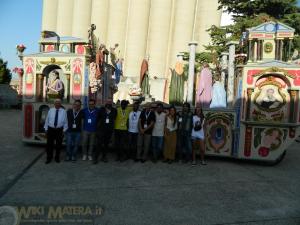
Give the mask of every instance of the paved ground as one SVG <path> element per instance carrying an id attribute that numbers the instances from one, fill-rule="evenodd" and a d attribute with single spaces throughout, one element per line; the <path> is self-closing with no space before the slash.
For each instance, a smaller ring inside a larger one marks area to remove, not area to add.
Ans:
<path id="1" fill-rule="evenodd" d="M 63 162 L 59 164 L 53 163 L 44 165 L 45 155 L 41 155 L 44 147 L 23 145 L 20 139 L 21 126 L 20 119 L 21 111 L 3 110 L 0 113 L 1 128 L 0 137 L 0 205 L 14 205 L 18 204 L 33 205 L 88 204 L 97 204 L 104 208 L 103 216 L 97 218 L 95 224 L 120 225 L 166 224 L 191 225 L 199 224 L 208 225 L 226 224 L 235 225 L 240 224 L 255 225 L 295 225 L 300 223 L 300 144 L 295 142 L 288 150 L 286 157 L 280 164 L 272 167 L 221 159 L 208 159 L 208 165 L 192 167 L 186 164 L 174 164 L 170 165 L 161 163 L 155 165 L 149 161 L 144 164 L 128 161 L 120 163 L 112 161 L 106 164 L 93 165 L 88 162 L 67 163 Z"/>

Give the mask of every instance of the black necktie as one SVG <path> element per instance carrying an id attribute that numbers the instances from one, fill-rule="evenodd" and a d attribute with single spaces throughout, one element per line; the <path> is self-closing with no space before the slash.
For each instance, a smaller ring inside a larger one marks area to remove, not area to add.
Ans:
<path id="1" fill-rule="evenodd" d="M 59 109 L 56 109 L 56 112 L 54 122 L 54 127 L 56 128 L 58 121 L 58 117 Z"/>

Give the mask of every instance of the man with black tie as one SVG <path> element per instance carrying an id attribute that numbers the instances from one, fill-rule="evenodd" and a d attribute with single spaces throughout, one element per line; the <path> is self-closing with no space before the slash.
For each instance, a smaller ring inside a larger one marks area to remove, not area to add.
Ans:
<path id="1" fill-rule="evenodd" d="M 65 132 L 68 128 L 68 124 L 66 111 L 61 107 L 61 100 L 57 98 L 54 102 L 54 107 L 50 109 L 47 115 L 45 122 L 44 128 L 46 132 L 47 136 L 47 148 L 46 146 L 47 157 L 46 164 L 50 163 L 51 162 L 53 157 L 54 143 L 55 141 L 55 150 L 56 148 L 55 160 L 58 164 L 60 161 L 60 153 L 62 145 L 63 136 L 63 132 Z"/>

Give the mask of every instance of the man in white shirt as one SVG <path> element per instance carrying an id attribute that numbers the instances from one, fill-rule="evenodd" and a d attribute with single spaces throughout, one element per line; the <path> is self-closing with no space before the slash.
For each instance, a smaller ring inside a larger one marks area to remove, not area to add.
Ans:
<path id="1" fill-rule="evenodd" d="M 66 111 L 61 107 L 61 100 L 57 98 L 54 102 L 54 107 L 50 109 L 47 115 L 45 122 L 44 128 L 46 132 L 47 136 L 47 148 L 46 146 L 47 157 L 46 164 L 50 163 L 51 162 L 53 157 L 54 143 L 55 141 L 55 150 L 56 148 L 55 160 L 58 164 L 60 161 L 60 153 L 62 144 L 63 136 L 63 132 L 65 132 L 68 128 L 68 124 Z"/>
<path id="2" fill-rule="evenodd" d="M 161 156 L 163 147 L 164 133 L 165 129 L 166 113 L 162 111 L 164 110 L 163 105 L 164 104 L 161 103 L 157 104 L 157 108 L 155 114 L 155 122 L 154 127 L 152 133 L 152 138 L 153 162 L 156 163 L 160 156 Z"/>
<path id="3" fill-rule="evenodd" d="M 139 124 L 139 118 L 141 113 L 142 112 L 138 110 L 139 108 L 139 103 L 137 102 L 136 101 L 133 105 L 133 111 L 130 112 L 128 120 L 128 145 L 130 149 L 129 150 L 128 156 L 133 159 L 136 160 L 137 146 L 137 142 L 139 130 L 138 126 Z"/>

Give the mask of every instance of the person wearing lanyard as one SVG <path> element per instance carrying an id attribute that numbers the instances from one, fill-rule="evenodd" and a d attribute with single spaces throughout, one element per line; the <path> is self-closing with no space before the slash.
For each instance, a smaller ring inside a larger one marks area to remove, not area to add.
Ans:
<path id="1" fill-rule="evenodd" d="M 148 105 L 142 112 L 139 119 L 139 132 L 137 144 L 137 156 L 136 158 L 138 162 L 140 159 L 143 164 L 146 161 L 151 142 L 151 137 L 153 128 L 155 121 L 155 115 L 153 111 L 151 111 L 151 109 Z"/>
<path id="2" fill-rule="evenodd" d="M 50 163 L 52 161 L 53 155 L 54 141 L 55 143 L 55 147 L 56 151 L 55 160 L 58 164 L 60 161 L 60 153 L 62 145 L 63 136 L 63 132 L 64 132 L 68 129 L 68 125 L 67 116 L 65 110 L 62 108 L 60 99 L 55 99 L 54 102 L 54 107 L 50 109 L 48 113 L 45 121 L 44 128 L 46 132 L 47 138 L 47 144 L 46 148 L 47 156 L 46 164 Z"/>
<path id="3" fill-rule="evenodd" d="M 81 105 L 81 101 L 79 100 L 75 100 L 73 104 L 73 109 L 69 109 L 67 112 L 68 123 L 67 138 L 67 150 L 66 161 L 76 161 L 76 157 L 77 151 L 79 147 L 81 139 L 80 140 L 81 135 L 82 123 L 82 117 Z"/>
<path id="4" fill-rule="evenodd" d="M 129 157 L 135 160 L 136 161 L 137 144 L 138 132 L 139 132 L 138 127 L 138 123 L 141 112 L 141 111 L 137 110 L 139 109 L 139 103 L 137 102 L 136 101 L 133 105 L 133 111 L 130 112 L 128 120 L 128 137 Z"/>
<path id="5" fill-rule="evenodd" d="M 155 116 L 156 118 L 154 126 L 152 133 L 152 141 L 153 161 L 155 164 L 160 157 L 162 153 L 164 137 L 164 131 L 166 118 L 166 114 L 167 113 L 163 112 L 163 105 L 162 103 L 158 103 L 157 106 L 157 108 L 155 112 Z"/>
<path id="6" fill-rule="evenodd" d="M 91 161 L 93 160 L 92 156 L 96 143 L 96 134 L 98 115 L 99 109 L 95 107 L 95 100 L 93 99 L 89 99 L 88 107 L 83 110 L 83 130 L 82 134 L 83 136 L 82 140 L 83 154 L 82 160 L 87 160 L 87 159 Z"/>
<path id="7" fill-rule="evenodd" d="M 108 162 L 107 156 L 108 148 L 113 132 L 114 128 L 114 124 L 116 117 L 116 113 L 117 115 L 116 109 L 112 107 L 112 103 L 113 102 L 110 101 L 106 102 L 105 106 L 101 108 L 98 115 L 97 134 L 97 145 L 94 157 L 94 159 L 93 163 L 96 164 L 98 163 L 98 158 L 100 154 L 101 151 L 102 153 L 101 161 L 106 162 Z"/>
<path id="8" fill-rule="evenodd" d="M 128 106 L 128 101 L 122 99 L 121 103 L 121 107 L 117 109 L 117 115 L 115 123 L 115 148 L 117 152 L 116 162 L 117 161 L 123 161 L 127 159 L 129 157 L 127 152 L 128 146 L 128 142 L 127 144 L 128 138 L 127 136 L 128 132 L 127 123 L 129 116 L 130 109 L 126 106 Z"/>

